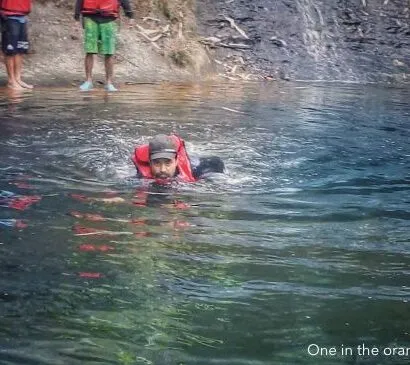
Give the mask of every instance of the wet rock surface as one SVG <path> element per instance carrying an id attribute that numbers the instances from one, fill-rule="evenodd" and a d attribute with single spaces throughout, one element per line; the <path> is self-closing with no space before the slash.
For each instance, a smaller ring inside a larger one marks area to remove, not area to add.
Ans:
<path id="1" fill-rule="evenodd" d="M 401 83 L 410 81 L 410 0 L 196 0 L 131 0 L 136 14 L 135 25 L 130 25 L 124 16 L 120 19 L 115 71 L 116 80 L 121 83 L 204 80 L 216 76 L 236 80 L 313 80 L 359 82 L 386 82 Z M 37 85 L 79 85 L 84 77 L 83 28 L 73 18 L 73 2 L 58 0 L 39 0 L 35 5 L 29 19 L 30 54 L 25 59 L 24 76 Z M 96 60 L 94 73 L 98 80 L 104 80 L 103 63 L 101 57 Z M 7 82 L 6 71 L 0 68 L 0 86 Z"/>
<path id="2" fill-rule="evenodd" d="M 222 73 L 240 74 L 246 78 L 247 72 L 269 79 L 316 80 L 335 80 L 365 82 L 408 81 L 410 73 L 410 1 L 403 0 L 222 0 L 202 0 L 197 2 L 196 10 L 199 35 L 211 54 L 215 58 Z"/>

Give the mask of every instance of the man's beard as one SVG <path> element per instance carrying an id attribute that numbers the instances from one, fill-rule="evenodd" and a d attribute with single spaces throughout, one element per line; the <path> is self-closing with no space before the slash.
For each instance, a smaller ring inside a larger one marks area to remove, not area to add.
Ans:
<path id="1" fill-rule="evenodd" d="M 172 176 L 166 173 L 159 173 L 154 176 L 157 179 L 170 179 Z"/>

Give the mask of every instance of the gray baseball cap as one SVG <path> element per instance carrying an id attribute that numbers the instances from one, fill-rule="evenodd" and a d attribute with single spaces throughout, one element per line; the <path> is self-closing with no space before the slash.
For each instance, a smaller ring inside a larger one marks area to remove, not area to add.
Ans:
<path id="1" fill-rule="evenodd" d="M 175 144 L 173 140 L 170 136 L 164 135 L 158 135 L 153 137 L 149 144 L 149 148 L 150 160 L 158 159 L 162 158 L 171 159 L 175 158 L 177 153 Z"/>

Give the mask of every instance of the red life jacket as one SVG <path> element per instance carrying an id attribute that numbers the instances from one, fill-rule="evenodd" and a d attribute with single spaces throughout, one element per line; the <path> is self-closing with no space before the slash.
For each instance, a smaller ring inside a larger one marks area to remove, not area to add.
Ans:
<path id="1" fill-rule="evenodd" d="M 195 182 L 196 180 L 193 175 L 189 158 L 186 151 L 184 141 L 180 138 L 172 134 L 171 138 L 173 138 L 176 146 L 177 154 L 176 156 L 177 160 L 177 165 L 178 173 L 177 177 L 181 179 L 186 182 Z M 149 153 L 149 144 L 145 144 L 136 148 L 132 159 L 134 163 L 141 175 L 145 178 L 153 179 L 151 171 Z"/>
<path id="2" fill-rule="evenodd" d="M 119 14 L 119 0 L 83 0 L 82 14 L 87 15 L 99 14 L 105 16 L 113 17 L 117 18 Z"/>
<path id="3" fill-rule="evenodd" d="M 0 14 L 6 16 L 23 16 L 28 14 L 31 12 L 31 8 L 32 2 L 31 0 L 0 0 Z"/>

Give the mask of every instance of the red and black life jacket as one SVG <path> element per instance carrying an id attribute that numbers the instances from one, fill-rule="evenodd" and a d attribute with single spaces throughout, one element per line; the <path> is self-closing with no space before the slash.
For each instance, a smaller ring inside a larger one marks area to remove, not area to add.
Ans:
<path id="1" fill-rule="evenodd" d="M 4 16 L 23 16 L 28 14 L 31 12 L 32 0 L 0 0 L 0 14 Z"/>
<path id="2" fill-rule="evenodd" d="M 119 0 L 84 0 L 82 9 L 81 14 L 88 15 L 99 14 L 104 16 L 108 16 L 117 18 L 119 14 Z"/>
<path id="3" fill-rule="evenodd" d="M 196 180 L 192 173 L 191 164 L 185 148 L 185 144 L 183 140 L 175 135 L 171 135 L 171 139 L 172 137 L 176 146 L 177 154 L 177 165 L 178 173 L 177 178 L 179 178 L 185 182 L 195 182 Z M 136 148 L 132 159 L 134 163 L 141 175 L 145 178 L 153 179 L 151 171 L 149 153 L 149 144 L 145 144 Z"/>

